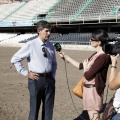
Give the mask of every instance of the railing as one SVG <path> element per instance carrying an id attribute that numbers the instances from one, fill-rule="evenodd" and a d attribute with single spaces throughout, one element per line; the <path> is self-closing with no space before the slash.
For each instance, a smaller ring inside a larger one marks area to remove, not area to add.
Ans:
<path id="1" fill-rule="evenodd" d="M 64 22 L 69 22 L 66 24 L 70 25 L 68 24 L 74 24 L 71 22 L 75 22 L 76 21 L 81 23 L 82 24 L 87 24 L 84 22 L 89 21 L 87 22 L 92 21 L 94 22 L 98 21 L 96 22 L 101 23 L 105 22 L 102 20 L 106 20 L 104 21 L 109 22 L 109 20 L 114 20 L 114 23 L 117 23 L 120 18 L 120 14 L 112 15 L 102 15 L 94 14 L 90 14 L 83 17 L 81 15 L 80 17 L 73 21 L 71 18 L 71 16 L 68 17 L 64 16 L 54 16 L 54 18 L 51 18 L 47 20 L 48 22 L 57 24 L 62 23 L 64 24 Z M 40 19 L 31 20 L 21 21 L 10 21 L 12 22 L 8 21 L 4 22 L 0 22 L 0 27 L 10 27 L 25 26 L 34 26 L 34 23 L 36 23 L 41 20 L 45 20 L 45 16 L 43 19 L 43 17 Z"/>
<path id="2" fill-rule="evenodd" d="M 105 22 L 101 20 L 105 20 L 107 21 L 111 20 L 115 20 L 113 21 L 118 22 L 118 19 L 120 19 L 120 14 L 111 15 L 103 14 L 102 15 L 98 14 L 90 14 L 85 16 L 80 16 L 76 19 L 75 20 L 71 19 L 71 16 L 68 17 L 64 16 L 54 16 L 54 17 L 49 19 L 48 21 L 53 22 L 57 24 L 59 24 L 59 22 L 69 22 L 67 23 L 71 24 L 71 22 L 76 22 L 74 21 L 80 22 L 84 24 L 85 24 L 85 21 L 97 21 L 99 23 Z"/>

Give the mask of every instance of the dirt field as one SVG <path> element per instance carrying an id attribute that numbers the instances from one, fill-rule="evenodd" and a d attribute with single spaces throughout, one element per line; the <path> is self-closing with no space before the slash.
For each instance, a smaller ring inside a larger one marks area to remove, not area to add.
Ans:
<path id="1" fill-rule="evenodd" d="M 19 48 L 11 47 L 0 47 L 0 120 L 28 120 L 29 106 L 29 95 L 27 83 L 27 78 L 22 76 L 17 73 L 14 67 L 10 62 L 10 60 L 12 56 Z M 82 111 L 82 100 L 77 97 L 71 92 L 74 103 L 76 109 L 74 108 L 72 100 L 69 92 L 68 85 L 69 84 L 70 91 L 79 80 L 81 78 L 83 71 L 80 71 L 67 62 L 65 63 L 57 54 L 58 67 L 56 77 L 56 87 L 55 104 L 54 109 L 53 120 L 72 120 L 78 116 Z M 82 51 L 77 51 L 73 50 L 69 51 L 67 50 L 63 50 L 69 55 L 76 60 L 81 62 L 82 61 L 93 53 L 94 52 Z M 113 95 L 114 91 L 109 90 L 108 95 L 108 100 Z M 24 63 L 27 68 L 26 62 L 27 61 L 23 61 L 23 65 Z M 40 120 L 41 113 L 40 109 L 39 120 Z M 105 97 L 103 98 L 106 98 L 106 89 L 105 92 Z M 66 71 L 67 69 L 67 74 L 66 76 Z M 67 81 L 68 78 L 68 83 Z M 66 68 L 65 67 L 66 64 Z"/>

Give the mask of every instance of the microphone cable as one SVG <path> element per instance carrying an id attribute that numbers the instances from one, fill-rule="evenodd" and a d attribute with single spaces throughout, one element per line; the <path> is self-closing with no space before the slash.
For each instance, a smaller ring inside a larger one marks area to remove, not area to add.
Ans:
<path id="1" fill-rule="evenodd" d="M 71 93 L 69 84 L 68 80 L 67 71 L 66 62 L 64 57 L 61 58 L 63 59 L 65 66 L 65 70 L 67 83 L 68 88 L 69 92 L 72 102 L 72 103 L 74 107 L 74 108 L 78 114 L 79 116 L 79 112 L 78 112 L 74 103 L 73 98 Z M 62 48 L 60 44 L 61 43 L 58 43 L 54 44 L 54 46 L 57 52 L 60 52 Z M 81 120 L 86 120 L 81 116 L 79 117 L 83 119 Z"/>
<path id="2" fill-rule="evenodd" d="M 78 112 L 76 107 L 71 93 L 69 84 L 68 80 L 67 69 L 65 58 L 63 57 L 62 59 L 64 60 L 65 68 L 66 77 L 68 89 L 72 102 L 73 105 L 75 110 L 78 114 L 79 115 L 81 113 Z M 85 120 L 82 116 L 78 116 L 83 120 Z"/>

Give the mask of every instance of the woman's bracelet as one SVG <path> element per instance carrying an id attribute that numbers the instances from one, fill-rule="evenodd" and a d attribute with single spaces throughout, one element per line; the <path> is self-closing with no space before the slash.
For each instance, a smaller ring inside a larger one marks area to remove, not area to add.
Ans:
<path id="1" fill-rule="evenodd" d="M 118 68 L 115 66 L 111 66 L 111 68 Z"/>

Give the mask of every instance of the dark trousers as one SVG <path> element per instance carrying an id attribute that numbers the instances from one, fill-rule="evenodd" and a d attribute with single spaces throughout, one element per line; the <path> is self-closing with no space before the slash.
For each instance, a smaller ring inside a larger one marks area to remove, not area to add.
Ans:
<path id="1" fill-rule="evenodd" d="M 42 100 L 42 120 L 52 120 L 53 110 L 54 104 L 55 88 L 55 80 L 51 77 L 40 77 L 39 80 L 34 80 L 28 79 L 28 87 L 30 94 L 30 107 L 29 120 L 38 120 L 38 116 L 41 103 Z"/>

